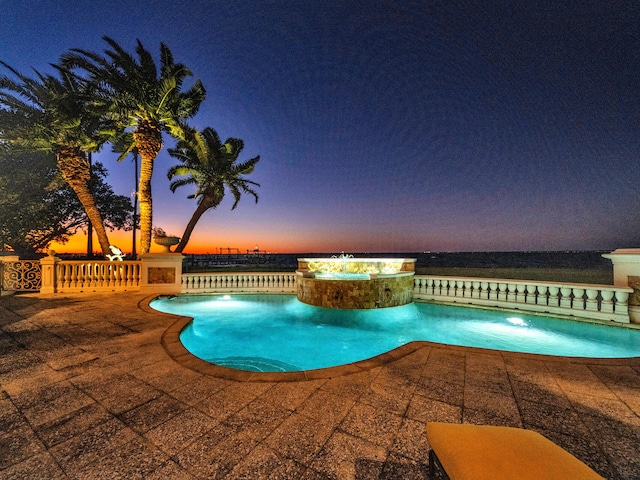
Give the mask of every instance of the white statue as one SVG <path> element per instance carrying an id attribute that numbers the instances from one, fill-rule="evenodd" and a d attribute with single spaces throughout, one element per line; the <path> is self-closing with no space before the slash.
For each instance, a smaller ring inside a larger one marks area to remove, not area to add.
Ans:
<path id="1" fill-rule="evenodd" d="M 122 252 L 117 246 L 111 245 L 109 247 L 112 253 L 112 255 L 107 254 L 106 257 L 111 261 L 117 260 L 118 261 L 123 261 L 124 254 Z"/>

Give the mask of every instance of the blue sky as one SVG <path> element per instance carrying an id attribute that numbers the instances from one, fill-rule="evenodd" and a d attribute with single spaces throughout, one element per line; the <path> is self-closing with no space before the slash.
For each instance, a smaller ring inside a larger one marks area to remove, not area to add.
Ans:
<path id="1" fill-rule="evenodd" d="M 30 67 L 44 70 L 72 47 L 103 51 L 107 34 L 133 53 L 137 37 L 156 56 L 161 41 L 204 82 L 208 96 L 192 123 L 200 128 L 211 126 L 223 137 L 240 137 L 246 142 L 241 160 L 260 155 L 261 160 L 251 178 L 260 183 L 258 205 L 248 196 L 231 212 L 231 200 L 204 215 L 191 238 L 191 250 L 216 252 L 219 247 L 254 248 L 277 252 L 468 251 L 612 249 L 640 244 L 639 188 L 640 172 L 640 6 L 635 2 L 488 1 L 396 2 L 355 0 L 315 2 L 271 1 L 159 1 L 73 2 L 4 0 L 0 26 L 0 59 L 26 73 Z M 171 194 L 165 172 L 174 161 L 164 152 L 159 155 L 154 172 L 154 224 L 180 236 L 195 206 L 187 189 Z M 110 182 L 118 193 L 129 194 L 134 190 L 132 161 L 117 164 L 108 148 L 97 156 L 110 171 Z"/>

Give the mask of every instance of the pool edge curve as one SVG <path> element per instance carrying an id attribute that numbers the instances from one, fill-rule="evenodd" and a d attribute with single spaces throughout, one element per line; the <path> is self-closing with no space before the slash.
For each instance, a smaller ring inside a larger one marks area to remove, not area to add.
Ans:
<path id="1" fill-rule="evenodd" d="M 161 344 L 168 356 L 181 365 L 204 375 L 241 382 L 289 382 L 328 379 L 362 372 L 391 363 L 423 348 L 441 348 L 461 351 L 513 357 L 533 357 L 553 361 L 576 364 L 640 366 L 640 357 L 608 358 L 578 357 L 569 357 L 530 353 L 513 352 L 475 347 L 470 347 L 425 341 L 413 341 L 376 356 L 356 362 L 338 366 L 311 370 L 304 370 L 289 372 L 256 372 L 234 369 L 213 364 L 194 355 L 186 349 L 180 340 L 180 332 L 194 319 L 187 317 L 163 312 L 154 309 L 148 304 L 159 296 L 151 295 L 138 302 L 138 307 L 145 312 L 174 319 L 176 320 L 161 334 Z"/>

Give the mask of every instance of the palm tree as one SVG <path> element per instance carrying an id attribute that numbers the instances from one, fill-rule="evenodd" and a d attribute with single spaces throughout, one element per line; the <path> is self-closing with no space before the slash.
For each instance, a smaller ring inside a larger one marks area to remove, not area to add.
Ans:
<path id="1" fill-rule="evenodd" d="M 207 127 L 200 134 L 206 147 L 204 156 L 201 149 L 185 141 L 179 141 L 175 149 L 169 149 L 169 154 L 180 161 L 180 165 L 173 166 L 168 172 L 168 177 L 171 181 L 176 176 L 185 177 L 173 181 L 169 186 L 173 193 L 179 187 L 187 185 L 195 185 L 197 191 L 187 197 L 197 199 L 198 205 L 186 227 L 180 242 L 174 252 L 182 252 L 186 246 L 198 220 L 206 211 L 219 205 L 224 197 L 226 187 L 233 194 L 235 201 L 231 209 L 235 209 L 243 193 L 252 195 L 257 203 L 258 195 L 250 186 L 261 186 L 257 183 L 242 176 L 252 173 L 260 157 L 258 156 L 240 164 L 236 164 L 238 157 L 244 146 L 243 140 L 233 138 L 229 138 L 222 144 L 218 135 L 214 129 Z"/>
<path id="2" fill-rule="evenodd" d="M 99 132 L 103 130 L 105 121 L 98 109 L 89 106 L 90 99 L 94 99 L 96 94 L 89 87 L 87 83 L 58 67 L 59 78 L 52 75 L 46 75 L 35 70 L 35 79 L 21 74 L 4 62 L 0 62 L 16 79 L 0 75 L 0 106 L 5 110 L 3 117 L 12 120 L 3 122 L 0 138 L 20 148 L 27 150 L 39 150 L 53 153 L 56 157 L 57 166 L 63 179 L 67 182 L 76 194 L 96 232 L 103 255 L 109 253 L 109 241 L 103 222 L 90 189 L 91 172 L 88 152 L 96 152 L 107 139 L 100 137 Z"/>
<path id="3" fill-rule="evenodd" d="M 171 51 L 163 42 L 160 46 L 160 67 L 159 71 L 151 55 L 138 39 L 136 49 L 137 59 L 128 53 L 110 37 L 103 37 L 111 49 L 105 49 L 104 56 L 81 49 L 74 49 L 61 57 L 61 62 L 66 68 L 83 70 L 96 88 L 105 93 L 107 101 L 104 105 L 115 126 L 113 134 L 113 143 L 118 146 L 116 150 L 121 153 L 119 160 L 124 159 L 130 152 L 137 150 L 141 158 L 138 194 L 140 213 L 140 230 L 141 254 L 147 253 L 150 249 L 152 225 L 152 202 L 151 181 L 155 159 L 163 146 L 162 132 L 166 133 L 180 140 L 190 140 L 199 149 L 194 129 L 186 125 L 186 120 L 196 114 L 205 96 L 205 89 L 198 79 L 189 90 L 182 91 L 184 79 L 192 73 L 183 64 L 175 63 Z"/>

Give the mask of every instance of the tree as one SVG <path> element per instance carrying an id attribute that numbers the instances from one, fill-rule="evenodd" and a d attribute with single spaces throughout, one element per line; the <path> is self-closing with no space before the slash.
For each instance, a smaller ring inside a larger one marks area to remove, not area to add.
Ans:
<path id="1" fill-rule="evenodd" d="M 214 128 L 206 127 L 200 135 L 206 146 L 205 154 L 201 154 L 202 150 L 185 141 L 179 141 L 175 149 L 169 149 L 169 154 L 180 161 L 180 165 L 173 166 L 168 173 L 168 177 L 171 181 L 176 177 L 185 177 L 173 181 L 169 186 L 173 193 L 179 186 L 192 185 L 196 186 L 196 191 L 187 197 L 197 199 L 198 205 L 186 227 L 180 242 L 174 252 L 182 252 L 186 246 L 198 220 L 207 210 L 218 207 L 224 197 L 226 188 L 230 190 L 234 197 L 232 209 L 235 209 L 243 193 L 252 195 L 257 203 L 258 195 L 250 186 L 259 186 L 259 184 L 244 177 L 252 172 L 260 159 L 259 155 L 241 164 L 236 164 L 238 157 L 244 146 L 243 140 L 229 137 L 223 144 Z"/>
<path id="2" fill-rule="evenodd" d="M 150 247 L 152 224 L 152 202 L 151 181 L 155 159 L 163 146 L 162 132 L 181 140 L 191 140 L 197 148 L 197 137 L 194 130 L 185 121 L 195 115 L 205 96 L 205 89 L 198 79 L 189 90 L 182 91 L 184 79 L 192 73 L 183 64 L 175 63 L 171 51 L 163 42 L 160 46 L 160 67 L 159 71 L 152 56 L 138 39 L 136 49 L 137 59 L 128 53 L 110 37 L 103 37 L 110 47 L 103 55 L 76 48 L 61 58 L 62 65 L 73 70 L 79 69 L 88 76 L 94 87 L 106 94 L 104 106 L 115 125 L 112 140 L 121 154 L 119 160 L 123 159 L 135 149 L 139 153 L 141 161 L 138 194 L 140 213 L 140 231 L 141 253 L 147 253 Z"/>
<path id="3" fill-rule="evenodd" d="M 0 227 L 0 248 L 10 248 L 23 258 L 35 258 L 38 252 L 45 250 L 51 242 L 65 243 L 71 235 L 87 229 L 88 219 L 76 195 L 61 177 L 56 165 L 55 155 L 39 151 L 28 153 L 17 153 L 6 145 L 0 145 Z M 111 230 L 116 229 L 128 229 L 132 226 L 131 211 L 131 203 L 128 197 L 115 194 L 109 185 L 105 183 L 106 171 L 99 162 L 92 166 L 92 177 L 90 188 L 106 227 Z"/>
<path id="4" fill-rule="evenodd" d="M 52 75 L 45 75 L 35 70 L 35 79 L 25 76 L 3 62 L 0 62 L 15 78 L 4 75 L 0 76 L 0 101 L 2 126 L 1 139 L 26 151 L 39 150 L 55 154 L 58 169 L 62 176 L 76 194 L 96 232 L 103 255 L 109 253 L 109 240 L 98 209 L 89 188 L 91 175 L 87 152 L 98 151 L 102 144 L 106 141 L 106 137 L 100 138 L 99 133 L 105 129 L 104 119 L 98 107 L 90 103 L 95 99 L 96 92 L 86 82 L 58 67 L 59 78 Z"/>

